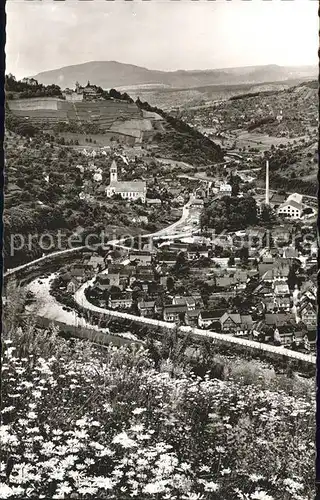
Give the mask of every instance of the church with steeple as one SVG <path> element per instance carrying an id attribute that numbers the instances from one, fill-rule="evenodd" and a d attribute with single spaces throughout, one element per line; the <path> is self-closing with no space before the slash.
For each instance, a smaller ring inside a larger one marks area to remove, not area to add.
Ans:
<path id="1" fill-rule="evenodd" d="M 118 180 L 118 170 L 117 165 L 115 160 L 113 160 L 110 170 L 110 184 L 106 188 L 106 194 L 109 198 L 118 193 L 123 199 L 130 201 L 135 201 L 139 199 L 144 203 L 146 202 L 146 195 L 147 189 L 145 181 L 122 181 Z"/>

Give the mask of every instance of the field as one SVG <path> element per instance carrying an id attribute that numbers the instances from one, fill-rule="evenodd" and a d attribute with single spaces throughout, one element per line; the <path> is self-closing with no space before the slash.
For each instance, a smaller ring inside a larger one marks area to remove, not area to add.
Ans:
<path id="1" fill-rule="evenodd" d="M 106 131 L 111 131 L 121 135 L 131 136 L 141 141 L 143 133 L 151 133 L 155 130 L 159 130 L 158 122 L 162 120 L 155 114 L 146 114 L 136 104 L 123 101 L 111 100 L 102 100 L 95 102 L 69 102 L 61 99 L 47 98 L 40 99 L 36 98 L 31 99 L 23 99 L 9 100 L 8 105 L 9 109 L 15 116 L 28 119 L 31 123 L 47 128 L 54 126 L 60 126 L 61 131 L 75 132 L 84 134 L 101 132 L 100 135 Z M 87 126 L 92 124 L 92 130 Z M 69 130 L 65 125 L 69 123 Z M 104 140 L 102 145 L 106 145 Z"/>
<path id="2" fill-rule="evenodd" d="M 284 137 L 276 137 L 265 134 L 260 133 L 250 132 L 240 130 L 238 131 L 233 131 L 232 135 L 234 136 L 234 142 L 236 142 L 236 148 L 240 149 L 253 147 L 259 149 L 259 151 L 265 151 L 270 149 L 272 145 L 277 146 L 281 144 L 287 145 L 291 145 L 298 141 L 302 139 L 306 139 L 306 135 L 298 138 L 292 139 Z"/>
<path id="3" fill-rule="evenodd" d="M 216 101 L 220 101 L 238 95 L 249 92 L 253 92 L 271 90 L 280 90 L 288 88 L 298 82 L 294 80 L 293 81 L 264 83 L 258 84 L 219 85 L 215 85 L 196 87 L 189 89 L 155 88 L 147 89 L 126 88 L 126 91 L 135 99 L 139 97 L 142 101 L 148 101 L 152 106 L 157 106 L 165 110 L 182 109 L 188 109 L 206 107 L 211 105 Z"/>

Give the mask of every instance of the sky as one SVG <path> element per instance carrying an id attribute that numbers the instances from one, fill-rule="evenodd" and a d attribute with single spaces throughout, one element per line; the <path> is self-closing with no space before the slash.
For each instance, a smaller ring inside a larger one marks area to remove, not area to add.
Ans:
<path id="1" fill-rule="evenodd" d="M 6 7 L 7 16 L 6 73 L 12 73 L 18 78 L 35 75 L 39 72 L 91 61 L 117 61 L 159 70 L 196 69 L 210 69 L 269 64 L 288 65 L 318 65 L 318 0 L 208 0 L 192 1 L 152 0 L 148 2 L 137 0 L 130 2 L 97 0 L 91 1 L 69 0 L 57 2 L 50 0 L 7 0 Z"/>

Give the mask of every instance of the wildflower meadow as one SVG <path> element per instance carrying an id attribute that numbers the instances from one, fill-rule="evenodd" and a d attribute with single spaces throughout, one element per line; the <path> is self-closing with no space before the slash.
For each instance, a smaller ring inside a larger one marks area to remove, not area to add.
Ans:
<path id="1" fill-rule="evenodd" d="M 147 349 L 132 346 L 119 348 L 111 346 L 101 350 L 81 341 L 65 341 L 53 330 L 38 330 L 32 335 L 19 328 L 2 342 L 1 467 L 0 499 L 112 499 L 215 500 L 308 500 L 314 498 L 315 424 L 315 399 L 312 381 L 304 381 L 304 390 L 295 393 L 273 386 L 269 390 L 256 383 L 244 383 L 241 377 L 230 377 L 224 380 L 197 377 L 190 372 L 182 370 L 173 375 L 164 369 L 156 369 Z"/>

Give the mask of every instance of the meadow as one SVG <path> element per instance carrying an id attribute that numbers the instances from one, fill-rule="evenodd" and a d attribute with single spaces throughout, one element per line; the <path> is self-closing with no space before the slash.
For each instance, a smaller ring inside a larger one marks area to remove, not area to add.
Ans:
<path id="1" fill-rule="evenodd" d="M 136 499 L 199 500 L 308 500 L 314 498 L 315 422 L 315 399 L 313 381 L 296 378 L 277 377 L 269 370 L 257 370 L 256 362 L 245 362 L 233 358 L 226 367 L 225 376 L 218 378 L 198 377 L 190 370 L 166 356 L 155 366 L 148 349 L 129 346 L 118 348 L 111 345 L 103 350 L 81 341 L 67 341 L 59 337 L 55 329 L 38 330 L 30 320 L 22 327 L 12 327 L 5 334 L 2 348 L 1 465 L 0 497 L 9 499 L 42 498 L 65 499 L 69 498 L 123 500 Z"/>

